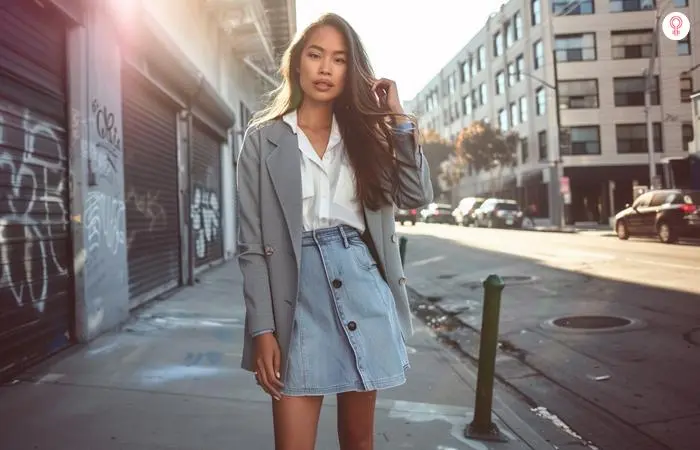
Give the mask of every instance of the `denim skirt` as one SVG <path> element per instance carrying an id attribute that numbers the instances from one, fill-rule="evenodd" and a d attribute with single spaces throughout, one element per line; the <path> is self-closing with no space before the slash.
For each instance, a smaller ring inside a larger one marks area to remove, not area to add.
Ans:
<path id="1" fill-rule="evenodd" d="M 406 382 L 405 372 L 409 367 L 406 347 L 402 336 L 393 296 L 388 285 L 382 277 L 376 262 L 356 229 L 346 226 L 339 226 L 304 232 L 302 239 L 301 270 L 299 293 L 294 313 L 294 319 L 282 394 L 291 396 L 327 395 L 351 391 L 374 391 L 402 385 Z"/>

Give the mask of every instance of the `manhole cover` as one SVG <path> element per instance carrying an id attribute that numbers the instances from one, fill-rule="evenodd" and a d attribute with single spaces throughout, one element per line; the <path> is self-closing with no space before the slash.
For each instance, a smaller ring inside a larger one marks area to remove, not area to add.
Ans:
<path id="1" fill-rule="evenodd" d="M 574 315 L 559 317 L 548 320 L 541 324 L 542 328 L 555 332 L 588 333 L 600 333 L 635 330 L 644 327 L 645 323 L 639 319 L 617 316 L 595 315 Z"/>
<path id="2" fill-rule="evenodd" d="M 684 334 L 683 337 L 687 342 L 691 344 L 696 346 L 700 346 L 700 328 L 696 328 L 687 333 Z"/>
<path id="3" fill-rule="evenodd" d="M 626 326 L 632 323 L 631 320 L 623 317 L 609 316 L 569 316 L 555 319 L 552 321 L 553 325 L 566 328 L 583 329 L 589 329 L 593 330 L 600 329 L 616 328 Z"/>

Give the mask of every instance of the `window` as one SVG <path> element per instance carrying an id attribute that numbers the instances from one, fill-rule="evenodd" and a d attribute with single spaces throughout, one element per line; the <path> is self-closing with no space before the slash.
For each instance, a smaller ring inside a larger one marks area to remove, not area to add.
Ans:
<path id="1" fill-rule="evenodd" d="M 540 0 L 531 0 L 531 22 L 533 26 L 541 23 L 541 4 Z"/>
<path id="2" fill-rule="evenodd" d="M 480 100 L 479 96 L 479 92 L 475 89 L 474 88 L 471 92 L 471 98 L 472 110 L 478 109 Z"/>
<path id="3" fill-rule="evenodd" d="M 570 149 L 563 155 L 601 155 L 600 140 L 600 133 L 599 126 L 577 126 L 575 127 L 570 127 Z"/>
<path id="4" fill-rule="evenodd" d="M 579 0 L 578 2 L 569 0 L 551 0 L 552 10 L 555 15 L 586 15 L 594 13 L 594 0 Z"/>
<path id="5" fill-rule="evenodd" d="M 524 57 L 522 54 L 517 57 L 516 58 L 516 65 L 517 81 L 522 81 L 524 78 L 525 69 L 524 62 Z"/>
<path id="6" fill-rule="evenodd" d="M 520 12 L 519 11 L 514 14 L 513 19 L 514 38 L 516 41 L 522 38 L 523 36 L 523 27 L 522 16 Z"/>
<path id="7" fill-rule="evenodd" d="M 456 78 L 454 73 L 448 76 L 447 83 L 447 91 L 450 96 L 456 92 Z"/>
<path id="8" fill-rule="evenodd" d="M 677 54 L 680 55 L 690 55 L 692 51 L 691 52 L 691 47 L 690 32 L 685 38 L 678 41 L 677 42 Z"/>
<path id="9" fill-rule="evenodd" d="M 496 95 L 500 95 L 504 93 L 505 93 L 505 76 L 503 71 L 499 71 L 496 75 L 495 82 L 495 91 Z"/>
<path id="10" fill-rule="evenodd" d="M 546 111 L 546 95 L 545 88 L 541 87 L 536 89 L 535 93 L 536 103 L 536 115 L 541 116 L 545 115 Z"/>
<path id="11" fill-rule="evenodd" d="M 519 106 L 520 114 L 520 123 L 524 123 L 527 122 L 528 118 L 528 108 L 527 97 L 524 96 L 519 99 L 520 108 Z"/>
<path id="12" fill-rule="evenodd" d="M 649 192 L 640 196 L 634 201 L 633 206 L 633 207 L 637 208 L 642 207 L 646 207 L 648 206 L 653 195 L 653 193 Z"/>
<path id="13" fill-rule="evenodd" d="M 694 140 L 694 132 L 693 127 L 691 123 L 683 123 L 682 126 L 682 135 L 683 151 L 689 151 L 689 146 L 690 142 Z"/>
<path id="14" fill-rule="evenodd" d="M 525 137 L 526 138 L 521 138 L 520 142 L 522 161 L 523 164 L 527 162 L 529 158 L 529 143 L 527 138 Z"/>
<path id="15" fill-rule="evenodd" d="M 464 83 L 469 80 L 471 76 L 471 72 L 472 68 L 471 67 L 472 63 L 471 60 L 466 60 L 468 61 L 463 62 L 461 68 L 461 82 Z"/>
<path id="16" fill-rule="evenodd" d="M 588 61 L 596 60 L 596 45 L 594 33 L 585 33 L 581 34 L 557 35 L 555 39 L 555 49 L 556 61 L 561 62 Z"/>
<path id="17" fill-rule="evenodd" d="M 538 133 L 538 153 L 539 161 L 544 161 L 548 160 L 547 139 L 547 132 L 543 130 Z"/>
<path id="18" fill-rule="evenodd" d="M 674 6 L 679 7 L 685 7 L 689 6 L 689 0 L 673 0 Z"/>
<path id="19" fill-rule="evenodd" d="M 559 80 L 559 96 L 560 108 L 565 109 L 576 109 L 599 108 L 598 95 L 598 84 L 597 79 L 586 79 L 584 80 Z"/>
<path id="20" fill-rule="evenodd" d="M 505 109 L 500 109 L 498 112 L 498 125 L 501 131 L 506 131 L 509 129 L 508 112 L 506 109 Z"/>
<path id="21" fill-rule="evenodd" d="M 510 48 L 514 43 L 515 42 L 514 29 L 513 25 L 511 22 L 507 22 L 503 25 L 506 31 L 506 40 L 505 44 L 506 48 Z"/>
<path id="22" fill-rule="evenodd" d="M 477 53 L 477 71 L 479 72 L 485 68 L 486 64 L 486 51 L 484 46 L 483 45 L 478 48 Z"/>
<path id="23" fill-rule="evenodd" d="M 508 82 L 508 86 L 512 87 L 516 84 L 517 80 L 517 69 L 515 63 L 516 62 L 512 62 L 508 64 L 507 68 Z"/>
<path id="24" fill-rule="evenodd" d="M 648 153 L 646 124 L 641 123 L 637 124 L 621 124 L 616 125 L 617 152 L 620 154 L 643 154 Z M 661 124 L 657 122 L 653 124 L 653 130 L 654 150 L 659 153 L 662 152 L 662 135 Z"/>
<path id="25" fill-rule="evenodd" d="M 472 101 L 470 97 L 470 95 L 467 95 L 463 97 L 462 102 L 462 107 L 463 115 L 467 116 L 471 115 L 472 111 Z"/>
<path id="26" fill-rule="evenodd" d="M 500 31 L 496 33 L 495 34 L 493 39 L 494 51 L 494 56 L 499 56 L 503 54 L 503 37 L 501 32 Z"/>
<path id="27" fill-rule="evenodd" d="M 648 29 L 642 30 L 633 30 L 615 31 L 611 32 L 611 51 L 613 59 L 628 59 L 647 58 L 651 56 L 652 52 L 652 47 L 653 35 L 652 30 Z"/>
<path id="28" fill-rule="evenodd" d="M 516 127 L 519 123 L 518 103 L 514 102 L 510 104 L 510 114 L 512 125 L 512 126 Z"/>
<path id="29" fill-rule="evenodd" d="M 486 105 L 488 100 L 488 93 L 487 86 L 485 83 L 481 83 L 479 87 L 479 95 L 480 105 Z"/>
<path id="30" fill-rule="evenodd" d="M 686 103 L 692 102 L 690 96 L 691 96 L 693 92 L 693 80 L 691 76 L 685 74 L 680 76 L 680 96 L 681 102 Z"/>
<path id="31" fill-rule="evenodd" d="M 655 8 L 655 4 L 654 0 L 610 0 L 610 12 L 624 12 L 637 11 L 650 10 Z"/>
<path id="32" fill-rule="evenodd" d="M 534 69 L 538 69 L 544 66 L 544 49 L 542 41 L 538 39 L 533 45 L 533 57 Z"/>
<path id="33" fill-rule="evenodd" d="M 646 81 L 646 77 L 624 77 L 614 78 L 614 84 L 615 106 L 644 106 L 644 96 Z M 658 105 L 660 102 L 658 83 L 658 76 L 655 76 L 652 81 L 651 100 L 651 105 Z"/>

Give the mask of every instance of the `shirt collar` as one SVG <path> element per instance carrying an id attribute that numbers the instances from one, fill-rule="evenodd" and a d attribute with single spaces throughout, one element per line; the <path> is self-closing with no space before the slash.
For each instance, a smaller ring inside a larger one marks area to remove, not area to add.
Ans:
<path id="1" fill-rule="evenodd" d="M 284 122 L 287 123 L 295 134 L 298 134 L 299 129 L 298 124 L 298 118 L 296 110 L 291 110 L 283 116 Z M 329 148 L 331 148 L 338 143 L 341 139 L 339 128 L 335 115 L 333 113 L 331 132 L 329 142 Z"/>

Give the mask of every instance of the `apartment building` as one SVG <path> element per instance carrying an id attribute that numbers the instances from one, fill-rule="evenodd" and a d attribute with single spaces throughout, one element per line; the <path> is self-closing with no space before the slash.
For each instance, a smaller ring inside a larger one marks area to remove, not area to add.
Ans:
<path id="1" fill-rule="evenodd" d="M 658 41 L 649 113 L 653 123 L 656 164 L 664 157 L 684 154 L 693 138 L 690 96 L 694 86 L 700 85 L 700 70 L 691 70 L 698 62 L 698 40 L 693 32 L 700 20 L 700 5 L 689 6 L 690 0 L 510 0 L 488 19 L 484 26 L 407 106 L 420 118 L 422 128 L 435 128 L 443 137 L 454 140 L 461 129 L 473 121 L 484 119 L 504 130 L 514 130 L 522 137 L 515 168 L 491 173 L 469 173 L 455 190 L 456 198 L 472 195 L 499 195 L 516 198 L 524 204 L 537 203 L 541 216 L 549 215 L 549 183 L 552 174 L 568 177 L 571 194 L 567 215 L 570 221 L 607 221 L 612 212 L 631 200 L 633 183 L 649 184 L 649 162 L 646 134 L 646 111 L 644 104 L 645 71 L 652 53 L 652 31 L 658 6 L 663 14 L 679 10 L 691 18 L 691 34 L 683 41 L 672 41 L 661 34 Z M 558 152 L 554 57 L 555 53 L 561 125 L 570 134 L 570 144 Z"/>

